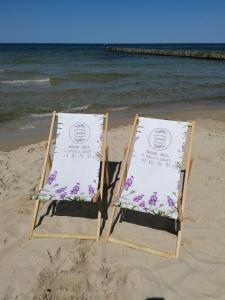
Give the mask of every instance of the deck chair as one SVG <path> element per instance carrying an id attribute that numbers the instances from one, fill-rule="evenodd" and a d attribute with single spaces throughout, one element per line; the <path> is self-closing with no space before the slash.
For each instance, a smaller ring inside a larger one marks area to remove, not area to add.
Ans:
<path id="1" fill-rule="evenodd" d="M 178 258 L 179 254 L 182 233 L 184 209 L 187 190 L 188 179 L 192 163 L 192 146 L 195 123 L 173 121 L 147 118 L 135 116 L 133 125 L 128 145 L 125 153 L 125 157 L 121 167 L 121 174 L 117 191 L 112 204 L 112 211 L 109 220 L 109 224 L 106 236 L 106 241 L 129 247 L 169 258 Z M 116 210 L 118 207 L 145 213 L 162 216 L 176 220 L 178 226 L 176 248 L 175 253 L 164 252 L 150 248 L 149 246 L 137 244 L 127 241 L 116 239 L 111 234 L 112 229 L 116 224 L 113 223 Z M 186 165 L 185 169 L 181 169 L 183 164 Z M 184 151 L 186 154 L 184 161 Z"/>
<path id="2" fill-rule="evenodd" d="M 108 178 L 105 169 L 107 169 L 108 154 L 107 139 L 108 114 L 102 115 L 59 113 L 53 112 L 49 136 L 47 145 L 45 158 L 38 191 L 35 195 L 35 204 L 31 227 L 29 234 L 29 240 L 33 237 L 38 238 L 44 237 L 51 238 L 68 238 L 91 239 L 99 240 L 101 221 L 101 210 L 103 195 L 104 181 Z M 80 201 L 99 202 L 96 235 L 67 234 L 65 233 L 40 233 L 34 231 L 40 203 L 41 200 L 48 201 L 54 200 L 59 201 L 65 200 L 68 201 Z M 50 153 L 55 121 L 58 116 L 58 120 L 54 156 L 53 160 L 51 163 Z M 51 170 L 46 183 L 45 182 L 48 164 Z"/>

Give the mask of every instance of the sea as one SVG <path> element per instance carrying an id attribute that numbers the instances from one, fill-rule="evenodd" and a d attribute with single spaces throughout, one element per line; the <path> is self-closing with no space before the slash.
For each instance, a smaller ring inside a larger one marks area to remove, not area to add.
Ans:
<path id="1" fill-rule="evenodd" d="M 144 113 L 156 109 L 160 111 L 194 109 L 198 107 L 219 107 L 225 105 L 225 61 L 200 59 L 156 56 L 116 53 L 105 51 L 105 46 L 138 47 L 143 48 L 174 49 L 225 52 L 225 44 L 114 44 L 110 45 L 98 44 L 0 44 L 0 140 L 11 138 L 12 142 L 15 138 L 24 139 L 27 135 L 38 136 L 44 135 L 49 125 L 50 116 L 53 110 L 60 112 L 102 113 L 107 111 L 113 116 L 113 120 L 124 119 L 138 110 Z"/>

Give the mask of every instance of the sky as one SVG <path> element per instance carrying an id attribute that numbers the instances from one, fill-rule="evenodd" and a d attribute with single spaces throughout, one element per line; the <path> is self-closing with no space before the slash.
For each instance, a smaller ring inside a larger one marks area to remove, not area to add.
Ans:
<path id="1" fill-rule="evenodd" d="M 183 43 L 187 42 L 200 43 L 225 43 L 225 0 L 134 0 L 23 0 L 0 0 L 0 43 L 10 43 L 8 42 L 53 43 Z"/>

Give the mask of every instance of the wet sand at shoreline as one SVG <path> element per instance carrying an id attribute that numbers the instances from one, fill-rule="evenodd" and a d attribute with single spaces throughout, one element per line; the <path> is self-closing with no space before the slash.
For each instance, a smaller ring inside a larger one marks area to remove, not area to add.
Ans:
<path id="1" fill-rule="evenodd" d="M 183 121 L 188 120 L 195 120 L 199 118 L 204 119 L 209 119 L 221 121 L 225 121 L 225 109 L 224 105 L 220 105 L 220 107 L 208 107 L 196 105 L 189 108 L 188 107 L 184 109 L 176 105 L 174 107 L 169 103 L 167 107 L 164 103 L 163 107 L 160 107 L 159 105 L 143 110 L 143 108 L 135 108 L 127 110 L 122 110 L 109 112 L 109 129 L 132 124 L 135 114 L 142 116 L 156 118 L 174 119 Z M 0 151 L 9 151 L 14 150 L 21 146 L 24 146 L 40 142 L 43 140 L 47 140 L 48 136 L 51 119 L 50 115 L 41 121 L 37 121 L 31 127 L 24 130 L 6 130 L 0 133 Z M 101 111 L 98 113 L 105 113 L 105 111 Z"/>

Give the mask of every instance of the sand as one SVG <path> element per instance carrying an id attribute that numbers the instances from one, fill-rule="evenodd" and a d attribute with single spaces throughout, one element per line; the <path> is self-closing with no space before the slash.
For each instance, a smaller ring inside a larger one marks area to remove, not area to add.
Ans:
<path id="1" fill-rule="evenodd" d="M 133 299 L 137 300 L 152 299 L 225 299 L 225 237 L 224 233 L 225 223 L 225 203 L 224 199 L 225 183 L 225 140 L 224 136 L 225 128 L 225 122 L 208 118 L 198 118 L 193 150 L 194 162 L 189 184 L 185 212 L 185 218 L 183 236 L 179 260 L 171 260 L 131 249 L 103 242 L 107 226 L 107 219 L 109 211 L 103 214 L 106 225 L 103 229 L 100 244 L 93 241 L 50 239 L 36 239 L 28 240 L 28 233 L 35 201 L 29 199 L 29 195 L 35 190 L 40 177 L 44 154 L 44 142 L 23 147 L 10 152 L 0 152 L 0 165 L 1 169 L 0 184 L 0 299 Z M 37 230 L 45 230 L 63 232 L 73 232 L 94 233 L 96 208 L 80 204 L 73 207 L 64 204 L 57 208 L 56 214 L 52 216 L 51 211 L 41 221 Z M 115 228 L 114 235 L 124 237 L 130 240 L 143 242 L 165 249 L 174 247 L 175 236 L 168 232 L 156 230 L 127 222 L 121 222 Z M 123 156 L 123 149 L 128 141 L 130 126 L 125 126 L 110 130 L 109 134 L 111 181 L 111 188 L 105 201 L 110 201 L 115 185 L 116 174 Z M 40 217 L 45 215 L 48 204 L 41 206 Z M 87 218 L 79 218 L 87 212 Z"/>

